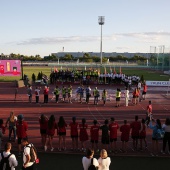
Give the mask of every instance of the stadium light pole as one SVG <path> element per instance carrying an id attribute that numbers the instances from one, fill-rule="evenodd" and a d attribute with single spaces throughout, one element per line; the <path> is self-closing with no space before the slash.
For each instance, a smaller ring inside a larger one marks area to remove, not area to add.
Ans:
<path id="1" fill-rule="evenodd" d="M 99 16 L 98 18 L 98 22 L 100 26 L 101 24 L 101 36 L 100 49 L 100 62 L 102 66 L 102 25 L 104 25 L 105 19 L 105 17 L 103 16 Z"/>

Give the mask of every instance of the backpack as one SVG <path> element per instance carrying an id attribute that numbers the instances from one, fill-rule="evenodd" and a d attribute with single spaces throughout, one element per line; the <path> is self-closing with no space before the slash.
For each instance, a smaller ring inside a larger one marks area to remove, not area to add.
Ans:
<path id="1" fill-rule="evenodd" d="M 37 151 L 33 144 L 29 144 L 32 146 L 27 145 L 25 146 L 30 148 L 30 162 L 36 162 L 37 158 Z"/>
<path id="2" fill-rule="evenodd" d="M 91 160 L 91 163 L 88 169 L 89 170 L 96 170 L 96 166 L 94 165 L 93 164 L 93 157 Z"/>
<path id="3" fill-rule="evenodd" d="M 163 139 L 164 137 L 165 131 L 161 128 L 162 129 L 157 129 L 156 135 L 156 139 L 159 140 Z"/>
<path id="4" fill-rule="evenodd" d="M 3 152 L 1 152 L 1 156 L 2 158 L 0 164 L 0 170 L 11 170 L 11 168 L 9 164 L 9 157 L 13 154 L 10 154 L 6 157 L 4 157 Z"/>

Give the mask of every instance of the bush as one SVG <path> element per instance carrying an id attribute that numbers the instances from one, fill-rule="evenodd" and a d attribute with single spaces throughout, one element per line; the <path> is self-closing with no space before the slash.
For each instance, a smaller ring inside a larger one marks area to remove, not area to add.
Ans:
<path id="1" fill-rule="evenodd" d="M 32 77 L 32 82 L 35 82 L 36 78 L 35 74 L 33 72 Z"/>

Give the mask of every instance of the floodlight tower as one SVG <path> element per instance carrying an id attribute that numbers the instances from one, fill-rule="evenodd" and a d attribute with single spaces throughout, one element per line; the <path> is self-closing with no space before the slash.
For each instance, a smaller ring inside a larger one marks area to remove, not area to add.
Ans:
<path id="1" fill-rule="evenodd" d="M 101 55 L 100 53 L 100 62 L 102 66 L 102 25 L 104 25 L 105 17 L 103 16 L 99 16 L 98 18 L 98 22 L 100 26 L 101 24 L 101 38 L 100 51 Z"/>

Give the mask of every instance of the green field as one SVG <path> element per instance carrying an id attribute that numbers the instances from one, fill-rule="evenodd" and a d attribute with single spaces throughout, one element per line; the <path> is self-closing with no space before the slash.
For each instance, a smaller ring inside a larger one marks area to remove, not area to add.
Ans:
<path id="1" fill-rule="evenodd" d="M 122 73 L 126 74 L 127 75 L 137 75 L 141 77 L 143 75 L 145 80 L 158 81 L 168 81 L 170 78 L 170 76 L 168 75 L 163 74 L 163 72 L 153 70 L 144 68 L 122 68 Z M 41 73 L 41 71 L 48 76 L 49 76 L 51 71 L 53 68 L 46 66 L 24 66 L 23 69 L 23 74 L 29 75 L 28 76 L 30 80 L 31 78 L 33 73 L 37 76 L 40 71 Z M 0 79 L 1 83 L 3 81 L 10 81 L 19 80 L 22 78 L 20 77 L 7 77 L 1 76 Z M 100 68 L 100 72 L 104 72 L 104 68 Z M 111 69 L 107 68 L 106 72 L 110 72 L 110 70 Z M 119 68 L 116 68 L 116 71 L 119 72 Z M 72 70 L 72 66 L 71 68 L 67 67 L 68 69 Z M 76 68 L 79 69 L 83 69 L 84 71 L 84 67 L 82 68 Z M 63 69 L 65 69 L 64 67 Z M 96 69 L 95 67 L 94 69 Z"/>

